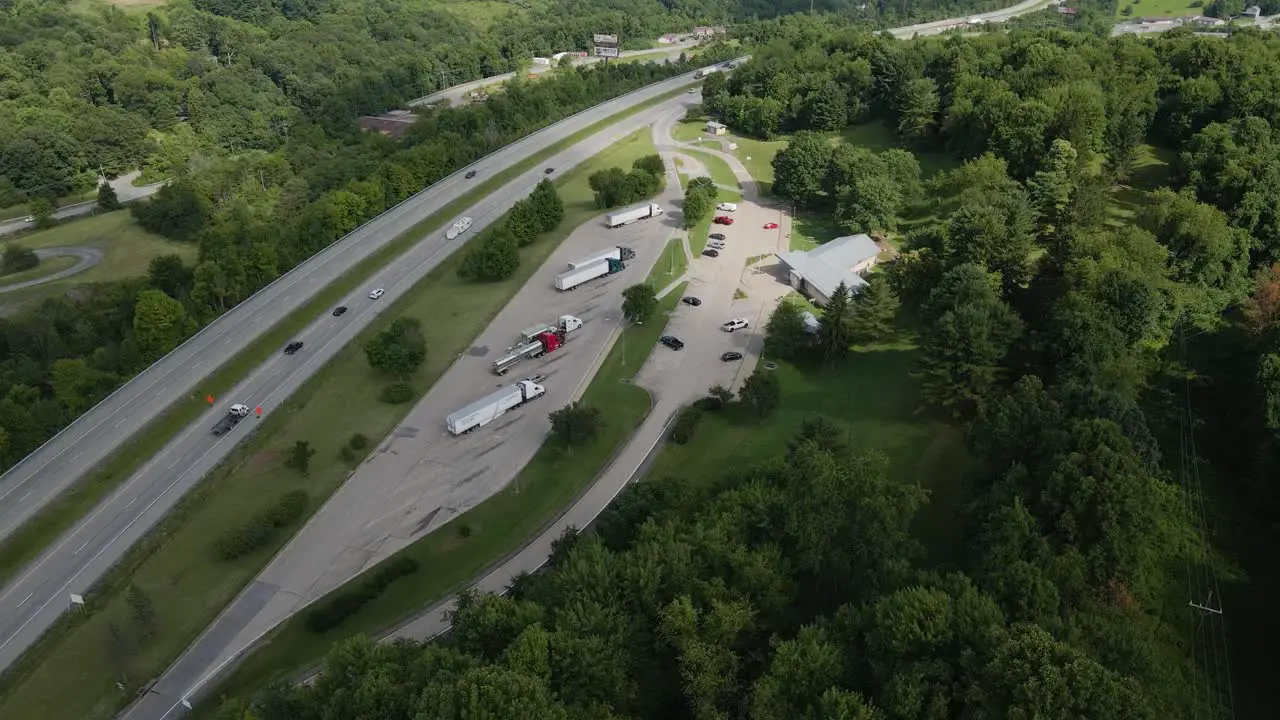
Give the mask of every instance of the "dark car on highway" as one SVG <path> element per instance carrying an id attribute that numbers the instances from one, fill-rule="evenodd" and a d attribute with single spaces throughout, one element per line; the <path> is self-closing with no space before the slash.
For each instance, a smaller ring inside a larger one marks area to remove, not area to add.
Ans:
<path id="1" fill-rule="evenodd" d="M 549 167 L 544 169 L 544 174 L 551 174 L 556 170 L 553 168 Z"/>
<path id="2" fill-rule="evenodd" d="M 701 306 L 701 301 L 698 297 L 689 296 L 682 298 L 682 302 L 687 305 L 694 306 Z"/>
<path id="3" fill-rule="evenodd" d="M 301 341 L 294 341 L 287 345 L 284 351 L 286 355 L 290 355 L 294 354 L 303 347 L 304 343 Z"/>
<path id="4" fill-rule="evenodd" d="M 702 255 L 713 258 L 718 257 L 718 251 L 714 249 L 707 249 L 702 252 Z"/>
<path id="5" fill-rule="evenodd" d="M 333 310 L 332 315 L 336 317 L 341 316 L 347 311 L 347 306 L 339 306 Z"/>
<path id="6" fill-rule="evenodd" d="M 673 350 L 682 350 L 684 346 L 683 342 L 673 336 L 662 336 L 659 341 L 664 345 Z"/>
<path id="7" fill-rule="evenodd" d="M 477 173 L 477 171 L 473 170 L 472 171 L 468 171 L 465 176 L 466 179 L 470 179 L 475 177 Z"/>
<path id="8" fill-rule="evenodd" d="M 741 353 L 734 351 L 730 351 L 722 354 L 720 357 L 721 360 L 727 362 L 740 360 L 744 357 Z"/>

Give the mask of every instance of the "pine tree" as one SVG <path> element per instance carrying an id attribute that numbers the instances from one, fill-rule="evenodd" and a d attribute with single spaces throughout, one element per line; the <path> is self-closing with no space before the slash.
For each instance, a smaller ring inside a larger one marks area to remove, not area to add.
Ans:
<path id="1" fill-rule="evenodd" d="M 823 315 L 820 320 L 818 334 L 824 358 L 829 363 L 842 359 L 852 343 L 850 328 L 850 321 L 853 315 L 852 294 L 846 283 L 841 282 L 833 292 L 823 308 Z"/>
<path id="2" fill-rule="evenodd" d="M 881 272 L 872 276 L 865 287 L 854 298 L 854 311 L 850 323 L 850 332 L 854 343 L 865 344 L 879 341 L 891 336 L 894 330 L 894 322 L 900 303 L 889 284 L 887 276 Z"/>

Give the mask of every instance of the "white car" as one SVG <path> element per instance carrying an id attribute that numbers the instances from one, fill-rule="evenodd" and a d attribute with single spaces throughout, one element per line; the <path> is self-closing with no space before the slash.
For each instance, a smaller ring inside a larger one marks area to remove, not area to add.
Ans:
<path id="1" fill-rule="evenodd" d="M 724 243 L 718 242 L 711 242 L 706 245 L 710 248 L 717 250 L 721 250 L 725 248 Z"/>
<path id="2" fill-rule="evenodd" d="M 725 202 L 727 203 L 721 203 L 717 205 L 717 210 L 725 212 L 735 212 L 737 208 L 737 204 L 731 203 Z"/>
<path id="3" fill-rule="evenodd" d="M 748 321 L 742 317 L 729 320 L 722 325 L 722 329 L 727 332 L 733 332 L 739 329 L 744 329 L 748 327 Z"/>
<path id="4" fill-rule="evenodd" d="M 371 291 L 368 296 L 371 299 L 375 300 L 381 298 L 385 294 L 385 290 L 381 288 L 378 288 Z"/>

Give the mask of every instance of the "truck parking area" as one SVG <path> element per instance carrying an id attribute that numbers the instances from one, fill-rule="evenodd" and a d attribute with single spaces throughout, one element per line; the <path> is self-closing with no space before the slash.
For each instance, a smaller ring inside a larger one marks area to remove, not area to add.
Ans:
<path id="1" fill-rule="evenodd" d="M 259 580 L 279 587 L 242 635 L 246 640 L 303 604 L 319 596 L 502 489 L 533 456 L 550 430 L 548 414 L 570 402 L 582 389 L 620 322 L 623 288 L 644 281 L 675 228 L 676 217 L 663 216 L 610 231 L 602 221 L 585 223 L 571 234 L 404 419 L 266 569 Z M 533 375 L 546 394 L 505 413 L 472 432 L 455 437 L 446 427 L 446 417 Z M 494 373 L 494 362 L 520 341 L 522 333 L 541 323 L 555 324 L 563 314 L 581 319 L 583 325 L 572 331 L 563 347 L 539 357 L 523 360 L 502 377 Z M 636 255 L 621 272 L 586 283 L 572 292 L 556 290 L 552 280 L 574 261 L 619 245 L 633 249 Z M 655 201 L 670 207 L 679 189 L 667 191 Z"/>

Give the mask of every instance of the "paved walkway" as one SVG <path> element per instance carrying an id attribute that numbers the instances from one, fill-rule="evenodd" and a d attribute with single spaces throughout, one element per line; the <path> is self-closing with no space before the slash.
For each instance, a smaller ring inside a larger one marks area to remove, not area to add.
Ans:
<path id="1" fill-rule="evenodd" d="M 42 261 L 57 257 L 73 257 L 78 259 L 77 263 L 71 267 L 46 276 L 15 283 L 0 285 L 0 294 L 11 292 L 40 285 L 62 279 L 82 272 L 98 264 L 102 258 L 102 251 L 96 248 L 64 246 L 38 249 L 33 252 Z"/>

